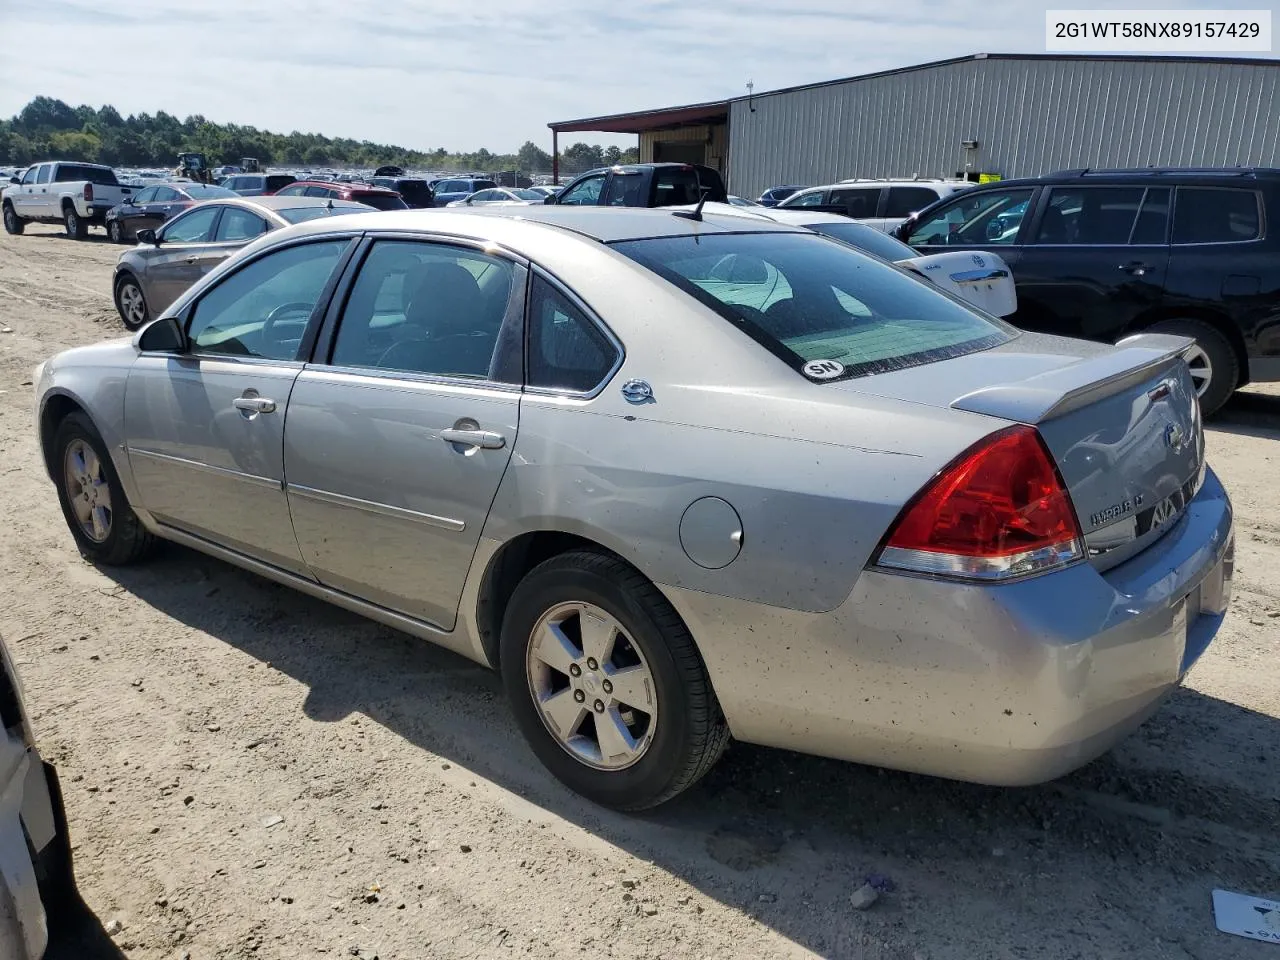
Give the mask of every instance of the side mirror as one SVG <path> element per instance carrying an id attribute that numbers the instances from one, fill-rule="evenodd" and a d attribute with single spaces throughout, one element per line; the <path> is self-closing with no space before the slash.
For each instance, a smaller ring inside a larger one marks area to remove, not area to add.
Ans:
<path id="1" fill-rule="evenodd" d="M 8 181 L 12 184 L 20 185 L 22 181 L 19 177 L 15 176 L 11 176 Z"/>
<path id="2" fill-rule="evenodd" d="M 149 228 L 138 231 L 136 235 L 137 239 L 140 243 L 149 243 L 157 247 L 161 244 L 161 240 L 157 235 L 154 229 Z"/>
<path id="3" fill-rule="evenodd" d="M 145 352 L 164 352 L 169 353 L 185 351 L 185 338 L 176 318 L 166 316 L 156 320 L 142 330 L 138 340 L 138 348 Z"/>
<path id="4" fill-rule="evenodd" d="M 544 205 L 554 205 L 557 199 L 557 195 L 553 194 L 546 197 L 543 202 Z"/>

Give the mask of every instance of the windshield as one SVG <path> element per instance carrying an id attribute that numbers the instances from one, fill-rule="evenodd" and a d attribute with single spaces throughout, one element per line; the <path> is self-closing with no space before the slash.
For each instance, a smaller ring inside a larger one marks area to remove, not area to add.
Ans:
<path id="1" fill-rule="evenodd" d="M 371 212 L 373 208 L 364 204 L 358 204 L 340 205 L 336 203 L 331 207 L 326 204 L 312 206 L 279 208 L 275 212 L 289 222 L 295 224 L 330 215 L 343 215 L 364 212 Z"/>
<path id="2" fill-rule="evenodd" d="M 182 186 L 182 191 L 194 199 L 233 198 L 240 196 L 234 191 L 220 186 L 200 184 L 190 184 Z"/>
<path id="3" fill-rule="evenodd" d="M 615 249 L 661 276 L 712 309 L 796 369 L 823 381 L 877 373 L 941 360 L 989 348 L 1016 337 L 1015 329 L 971 310 L 896 269 L 846 246 L 805 233 L 763 233 L 674 237 L 613 243 Z"/>
<path id="4" fill-rule="evenodd" d="M 896 261 L 915 258 L 919 255 L 913 248 L 876 229 L 853 221 L 847 222 L 824 222 L 805 225 L 808 229 L 844 242 L 887 260 Z"/>
<path id="5" fill-rule="evenodd" d="M 86 181 L 94 185 L 109 186 L 115 186 L 119 185 L 113 169 L 107 168 L 74 164 L 58 164 L 56 169 L 55 182 L 73 182 Z"/>

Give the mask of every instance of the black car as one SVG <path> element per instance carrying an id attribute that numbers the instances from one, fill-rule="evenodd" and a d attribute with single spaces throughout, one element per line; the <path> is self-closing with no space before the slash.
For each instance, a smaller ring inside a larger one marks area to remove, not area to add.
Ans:
<path id="1" fill-rule="evenodd" d="M 1212 414 L 1240 387 L 1251 382 L 1280 380 L 1280 231 L 1269 231 L 1268 223 L 1280 223 L 1280 169 L 1245 168 L 1205 169 L 1147 168 L 1119 170 L 1073 169 L 1034 179 L 1010 180 L 976 187 L 928 206 L 899 227 L 894 234 L 924 254 L 959 248 L 996 251 L 1014 271 L 1019 307 L 1011 322 L 1030 330 L 1115 342 L 1142 329 L 1192 337 L 1197 342 L 1187 356 L 1204 414 Z"/>
<path id="2" fill-rule="evenodd" d="M 369 183 L 398 192 L 410 208 L 417 209 L 433 207 L 433 192 L 425 179 L 399 176 L 381 176 L 375 175 L 369 179 Z"/>
<path id="3" fill-rule="evenodd" d="M 231 175 L 221 182 L 221 186 L 231 190 L 242 196 L 256 196 L 271 195 L 286 186 L 297 181 L 298 177 L 288 174 L 239 173 Z"/>
<path id="4" fill-rule="evenodd" d="M 124 243 L 136 238 L 140 230 L 153 229 L 197 203 L 213 199 L 237 197 L 236 193 L 222 186 L 186 181 L 177 181 L 145 187 L 107 212 L 105 221 L 109 239 L 115 243 Z"/>
<path id="5" fill-rule="evenodd" d="M 728 203 L 728 194 L 720 174 L 713 168 L 696 164 L 674 163 L 638 163 L 621 165 L 588 171 L 566 185 L 557 195 L 547 198 L 546 203 L 558 205 L 594 205 L 637 207 L 659 207 L 695 204 L 703 197 L 710 202 Z"/>
<path id="6" fill-rule="evenodd" d="M 765 190 L 757 199 L 758 204 L 768 207 L 774 207 L 798 191 L 806 188 L 806 185 L 781 185 Z"/>

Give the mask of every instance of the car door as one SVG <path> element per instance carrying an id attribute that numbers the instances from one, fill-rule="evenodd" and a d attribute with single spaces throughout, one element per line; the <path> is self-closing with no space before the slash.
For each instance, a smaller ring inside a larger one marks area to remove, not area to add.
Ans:
<path id="1" fill-rule="evenodd" d="M 1072 184 L 1049 187 L 1041 198 L 1035 219 L 1015 270 L 1019 307 L 1013 322 L 1028 329 L 1113 342 L 1126 332 L 1135 318 L 1161 304 L 1169 262 L 1168 239 L 1170 188 L 1135 185 L 1092 185 Z"/>
<path id="2" fill-rule="evenodd" d="M 322 344 L 293 387 L 285 423 L 285 469 L 289 502 L 302 555 L 319 581 L 331 587 L 447 630 L 454 627 L 460 595 L 480 533 L 515 444 L 520 402 L 520 334 L 525 270 L 518 263 L 475 246 L 387 238 L 371 243 L 351 286 L 329 347 Z"/>
<path id="3" fill-rule="evenodd" d="M 38 166 L 35 183 L 31 197 L 31 211 L 29 216 L 36 218 L 53 218 L 59 215 L 59 205 L 54 199 L 50 191 L 54 189 L 51 182 L 56 164 L 46 163 Z"/>
<path id="4" fill-rule="evenodd" d="M 148 257 L 145 280 L 147 301 L 153 312 L 163 310 L 207 271 L 202 266 L 208 252 L 207 247 L 212 243 L 221 207 L 213 204 L 194 208 L 176 217 L 161 228 L 157 235 L 161 242 L 160 248 Z"/>
<path id="5" fill-rule="evenodd" d="M 138 203 L 139 209 L 136 220 L 136 229 L 157 229 L 182 210 L 178 205 L 183 199 L 179 193 L 171 188 L 162 186 L 150 188 L 151 193 L 146 203 Z"/>
<path id="6" fill-rule="evenodd" d="M 140 190 L 130 198 L 126 198 L 120 207 L 117 216 L 124 234 L 126 238 L 135 237 L 138 230 L 150 225 L 146 222 L 146 209 L 153 202 L 157 189 L 156 187 L 147 187 Z"/>
<path id="7" fill-rule="evenodd" d="M 182 313 L 189 346 L 184 352 L 143 353 L 130 370 L 125 392 L 125 432 L 130 464 L 143 506 L 162 523 L 294 573 L 307 574 L 295 539 L 284 487 L 283 440 L 285 410 L 294 381 L 303 368 L 300 348 L 313 313 L 321 313 L 339 266 L 354 241 L 344 238 L 322 238 L 275 249 L 226 274 Z"/>
<path id="8" fill-rule="evenodd" d="M 43 165 L 37 165 L 30 168 L 24 173 L 21 184 L 5 194 L 11 201 L 17 214 L 25 218 L 34 218 L 39 216 L 35 193 L 37 186 L 36 182 Z"/>

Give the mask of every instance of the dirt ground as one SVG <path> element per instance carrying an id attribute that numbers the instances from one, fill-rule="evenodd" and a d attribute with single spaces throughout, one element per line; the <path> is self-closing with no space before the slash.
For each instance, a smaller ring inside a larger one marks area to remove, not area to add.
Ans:
<path id="1" fill-rule="evenodd" d="M 1255 388 L 1236 398 L 1210 431 L 1210 454 L 1238 509 L 1237 577 L 1232 611 L 1215 644 L 1159 714 L 1112 754 L 1058 783 L 1019 791 L 980 788 L 735 744 L 708 780 L 680 801 L 647 817 L 618 816 L 577 799 L 546 775 L 519 738 L 494 676 L 462 659 L 184 549 L 170 548 L 145 567 L 104 573 L 79 559 L 39 460 L 31 419 L 31 366 L 61 348 L 123 335 L 110 300 L 111 267 L 119 251 L 100 239 L 76 243 L 45 227 L 29 227 L 26 237 L 0 237 L 0 585 L 0 629 L 19 660 L 42 749 L 62 772 L 82 894 L 117 949 L 135 960 L 238 958 L 622 958 L 831 957 L 876 960 L 1042 958 L 1280 958 L 1280 947 L 1217 934 L 1209 898 L 1214 887 L 1280 897 L 1280 520 L 1274 503 L 1280 469 L 1280 389 Z M 853 910 L 848 896 L 872 872 L 895 884 L 869 911 Z"/>

